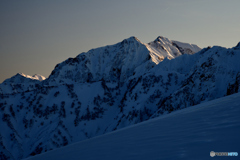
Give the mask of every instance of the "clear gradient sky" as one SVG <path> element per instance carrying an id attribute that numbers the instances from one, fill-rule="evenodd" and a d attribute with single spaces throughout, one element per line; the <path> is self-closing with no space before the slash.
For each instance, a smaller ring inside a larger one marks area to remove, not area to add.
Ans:
<path id="1" fill-rule="evenodd" d="M 131 36 L 135 36 L 145 43 L 152 41 L 158 36 L 163 36 L 172 40 L 176 40 L 196 44 L 201 47 L 217 45 L 229 48 L 235 46 L 240 40 L 240 0 L 0 0 L 0 83 L 7 78 L 9 78 L 19 72 L 30 75 L 38 73 L 47 78 L 56 65 L 70 57 L 74 57 L 93 48 L 117 43 Z"/>

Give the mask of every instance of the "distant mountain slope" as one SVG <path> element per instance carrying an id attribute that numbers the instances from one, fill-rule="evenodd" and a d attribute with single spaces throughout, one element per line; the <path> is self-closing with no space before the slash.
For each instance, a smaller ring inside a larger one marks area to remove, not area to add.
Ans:
<path id="1" fill-rule="evenodd" d="M 15 83 L 13 84 L 28 83 L 34 81 L 32 80 L 42 81 L 46 79 L 44 76 L 37 74 L 36 74 L 32 76 L 27 75 L 22 73 L 17 73 L 16 75 L 10 78 L 5 80 L 3 83 Z"/>
<path id="2" fill-rule="evenodd" d="M 1 120 L 0 143 L 0 157 L 7 159 L 20 159 L 46 152 L 76 142 L 84 140 L 120 129 L 177 110 L 228 95 L 239 92 L 239 85 L 240 81 L 239 74 L 240 70 L 238 61 L 240 58 L 240 51 L 239 44 L 235 47 L 228 49 L 221 47 L 206 48 L 194 54 L 187 49 L 195 48 L 194 45 L 173 42 L 163 37 L 159 37 L 154 41 L 148 44 L 141 43 L 137 38 L 131 37 L 115 45 L 98 48 L 79 55 L 75 58 L 71 58 L 57 65 L 50 76 L 45 80 L 34 85 L 33 88 L 23 91 L 10 94 L 0 94 L 0 116 Z M 164 57 L 163 61 L 160 56 Z"/>
<path id="3" fill-rule="evenodd" d="M 28 90 L 31 89 L 35 89 L 35 85 L 40 83 L 42 81 L 46 79 L 44 76 L 37 74 L 36 74 L 33 76 L 26 75 L 22 73 L 17 73 L 16 75 L 10 78 L 5 80 L 4 82 L 0 84 L 0 94 L 10 94 L 19 92 L 23 92 Z"/>
<path id="4" fill-rule="evenodd" d="M 195 159 L 204 160 L 211 160 L 210 151 L 221 152 L 240 152 L 240 148 L 239 146 L 240 140 L 239 136 L 240 132 L 240 119 L 239 115 L 240 111 L 240 94 L 234 94 L 234 95 L 203 103 L 199 105 L 179 111 L 135 125 L 107 134 L 84 141 L 80 142 L 33 157 L 28 158 L 27 160 L 50 160 L 54 159 L 63 160 L 77 160 L 81 159 L 88 160 L 102 159 L 107 160 L 117 159 L 132 160 L 144 160 L 149 159 L 153 160 L 166 159 L 178 159 L 191 160 Z M 222 157 L 226 159 L 228 157 Z"/>

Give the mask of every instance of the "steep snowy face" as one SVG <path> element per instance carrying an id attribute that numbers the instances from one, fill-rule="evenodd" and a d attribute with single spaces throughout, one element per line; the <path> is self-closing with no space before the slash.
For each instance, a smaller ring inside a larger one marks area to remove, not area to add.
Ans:
<path id="1" fill-rule="evenodd" d="M 63 62 L 57 65 L 52 72 L 50 76 L 44 83 L 48 85 L 54 85 L 67 83 L 68 84 L 78 82 L 95 82 L 103 79 L 106 81 L 119 82 L 123 82 L 133 75 L 141 75 L 142 73 L 147 71 L 156 65 L 165 58 L 172 59 L 180 55 L 185 54 L 192 54 L 200 50 L 198 46 L 179 42 L 174 43 L 166 38 L 162 37 L 159 37 L 154 41 L 148 44 L 141 43 L 136 37 L 130 37 L 117 44 L 113 45 L 90 50 L 86 53 L 82 53 L 74 58 L 70 58 Z"/>
<path id="2" fill-rule="evenodd" d="M 158 116 L 166 112 L 171 112 L 171 111 L 180 109 L 195 105 L 200 103 L 203 101 L 207 101 L 222 97 L 228 95 L 239 92 L 240 82 L 240 67 L 239 63 L 240 55 L 240 48 L 235 47 L 231 49 L 227 49 L 222 47 L 215 47 L 210 48 L 206 48 L 202 50 L 196 54 L 189 57 L 194 57 L 189 59 L 187 55 L 172 60 L 172 63 L 177 63 L 186 60 L 184 64 L 190 64 L 184 67 L 182 64 L 181 69 L 189 72 L 185 74 L 186 78 L 182 82 L 178 89 L 173 92 L 168 96 L 160 99 L 157 105 L 159 109 L 156 116 Z M 165 67 L 166 68 L 170 67 L 170 65 L 166 66 L 167 65 L 163 63 L 156 67 L 162 68 L 160 70 Z M 191 66 L 191 69 L 187 69 L 185 68 Z M 164 67 L 160 67 L 163 65 Z"/>
<path id="3" fill-rule="evenodd" d="M 21 73 L 17 73 L 16 75 L 10 78 L 5 80 L 4 82 L 0 84 L 0 93 L 3 94 L 9 94 L 13 93 L 26 91 L 32 89 L 34 89 L 36 84 L 38 84 L 45 79 L 45 77 L 41 75 L 37 74 L 33 75 L 35 76 L 31 76 Z"/>
<path id="4" fill-rule="evenodd" d="M 78 56 L 74 58 L 70 58 L 63 62 L 57 65 L 45 83 L 52 84 L 68 83 L 81 82 L 91 82 L 98 81 L 102 79 L 109 81 L 114 81 L 112 82 L 120 81 L 122 82 L 132 75 L 136 74 L 135 68 L 142 66 L 142 72 L 143 72 L 153 66 L 149 52 L 145 45 L 138 40 L 138 39 L 134 37 L 129 37 L 131 38 L 126 39 L 121 42 L 114 45 L 108 46 L 103 47 L 91 50 L 86 53 L 82 53 L 78 55 Z"/>
<path id="5" fill-rule="evenodd" d="M 182 54 L 193 54 L 200 51 L 201 49 L 201 48 L 194 44 L 185 43 L 177 41 L 172 41 L 173 45 L 177 47 Z"/>
<path id="6" fill-rule="evenodd" d="M 186 54 L 193 54 L 201 50 L 197 45 L 190 44 L 176 41 L 172 41 L 167 38 L 160 36 L 154 40 L 154 41 L 147 44 L 147 47 L 150 51 L 153 61 L 154 62 L 157 64 L 166 58 L 171 59 L 173 59 L 181 55 Z"/>

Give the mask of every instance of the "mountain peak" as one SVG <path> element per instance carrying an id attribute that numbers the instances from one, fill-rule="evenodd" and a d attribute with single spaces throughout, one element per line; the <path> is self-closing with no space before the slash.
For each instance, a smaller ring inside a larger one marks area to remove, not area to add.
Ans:
<path id="1" fill-rule="evenodd" d="M 159 36 L 154 40 L 156 41 L 165 37 L 162 36 Z"/>
<path id="2" fill-rule="evenodd" d="M 14 76 L 10 78 L 13 78 L 18 77 L 31 78 L 32 80 L 32 76 L 24 74 L 25 73 L 18 72 L 20 73 L 18 73 Z"/>
<path id="3" fill-rule="evenodd" d="M 29 78 L 29 79 L 42 81 L 46 79 L 45 77 L 39 74 L 34 74 L 33 76 L 27 75 L 23 73 L 20 72 L 18 73 L 14 76 L 13 77 L 17 76 L 16 77 L 22 76 L 21 77 Z"/>
<path id="4" fill-rule="evenodd" d="M 175 58 L 178 56 L 185 54 L 193 54 L 201 50 L 197 45 L 193 45 L 188 43 L 186 43 L 170 40 L 167 38 L 162 36 L 158 36 L 154 41 L 147 44 L 150 51 L 153 62 L 157 64 L 166 58 L 171 59 Z"/>
<path id="5" fill-rule="evenodd" d="M 133 36 L 130 37 L 126 39 L 133 40 L 138 40 L 139 41 L 137 37 Z"/>
<path id="6" fill-rule="evenodd" d="M 20 72 L 10 78 L 5 80 L 3 83 L 27 83 L 33 80 L 34 81 L 42 81 L 46 79 L 44 76 L 37 74 L 36 74 L 33 76 L 27 75 L 23 73 Z"/>
<path id="7" fill-rule="evenodd" d="M 169 41 L 169 39 L 165 37 L 161 36 L 159 36 L 153 41 L 158 42 L 165 41 Z"/>
<path id="8" fill-rule="evenodd" d="M 42 81 L 46 79 L 45 77 L 39 74 L 36 74 L 32 76 L 32 78 L 37 80 Z"/>
<path id="9" fill-rule="evenodd" d="M 132 36 L 116 44 L 111 45 L 102 47 L 96 48 L 84 53 L 79 54 L 76 58 L 71 58 L 57 65 L 49 77 L 44 83 L 53 85 L 62 83 L 83 82 L 89 82 L 98 81 L 102 79 L 109 81 L 123 81 L 125 80 L 134 74 L 134 75 L 140 72 L 140 70 L 135 70 L 137 67 L 142 66 L 142 68 L 147 70 L 152 63 L 150 59 L 149 51 L 145 45 L 139 40 L 134 36 Z"/>
<path id="10" fill-rule="evenodd" d="M 137 37 L 133 36 L 132 36 L 128 38 L 123 40 L 122 43 L 133 42 L 140 42 L 140 41 Z"/>
<path id="11" fill-rule="evenodd" d="M 23 77 L 27 76 L 23 73 L 20 72 L 15 75 L 16 76 L 25 76 Z"/>

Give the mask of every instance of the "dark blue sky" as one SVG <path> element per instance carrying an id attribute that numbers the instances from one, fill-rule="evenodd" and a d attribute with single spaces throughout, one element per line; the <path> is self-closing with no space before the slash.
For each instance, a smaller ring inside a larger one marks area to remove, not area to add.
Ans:
<path id="1" fill-rule="evenodd" d="M 27 0 L 0 0 L 0 83 L 5 79 L 9 78 L 19 72 L 31 75 L 37 73 L 47 77 L 51 72 L 56 64 L 61 62 L 69 57 L 74 57 L 80 53 L 85 52 L 93 48 L 116 43 L 131 36 L 135 36 L 145 43 L 152 41 L 159 35 L 167 37 L 172 40 L 175 40 L 197 44 L 201 47 L 217 45 L 228 47 L 235 46 L 240 40 L 240 12 L 239 8 L 240 4 L 240 0 L 203 0 L 199 1 L 191 0 L 123 0 L 119 1 L 113 0 L 38 0 L 33 1 Z"/>

